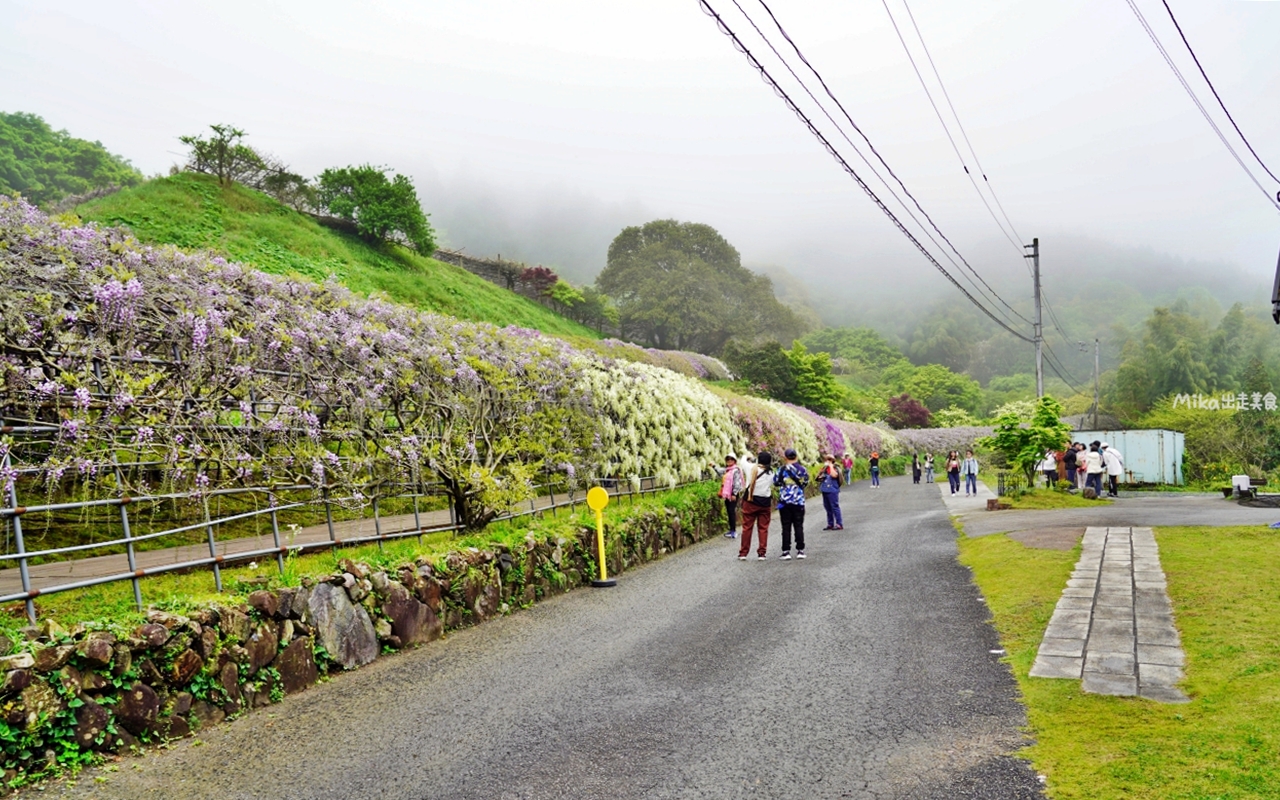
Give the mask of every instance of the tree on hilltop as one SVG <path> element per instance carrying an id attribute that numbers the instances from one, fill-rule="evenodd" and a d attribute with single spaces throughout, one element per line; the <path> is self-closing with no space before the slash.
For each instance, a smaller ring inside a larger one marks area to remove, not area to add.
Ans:
<path id="1" fill-rule="evenodd" d="M 410 246 L 427 256 L 435 249 L 434 233 L 420 204 L 413 184 L 406 176 L 397 174 L 389 179 L 385 170 L 370 165 L 326 169 L 317 180 L 317 206 L 338 218 L 354 223 L 361 237 L 373 241 L 389 241 Z"/>
<path id="2" fill-rule="evenodd" d="M 750 339 L 774 339 L 789 342 L 804 331 L 804 326 L 795 313 L 776 299 L 770 279 L 742 267 L 739 252 L 709 225 L 657 219 L 642 226 L 626 227 L 610 244 L 606 266 L 597 279 L 597 287 L 615 301 L 624 338 L 639 339 L 654 347 L 716 353 L 734 336 Z"/>

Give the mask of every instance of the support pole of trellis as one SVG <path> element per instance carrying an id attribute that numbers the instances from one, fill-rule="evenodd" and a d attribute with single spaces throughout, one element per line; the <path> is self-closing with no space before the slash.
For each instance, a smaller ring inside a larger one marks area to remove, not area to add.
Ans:
<path id="1" fill-rule="evenodd" d="M 329 494 L 327 485 L 322 487 L 322 499 L 325 513 L 328 532 L 331 543 L 336 542 L 336 536 Z"/>
<path id="2" fill-rule="evenodd" d="M 130 572 L 136 607 L 141 611 L 143 606 L 136 556 L 127 507 L 130 501 L 129 497 L 125 492 L 125 487 L 122 470 L 119 463 L 118 455 L 113 448 L 112 455 L 112 461 L 118 489 L 121 493 L 119 504 L 123 536 L 125 541 L 128 564 Z"/>
<path id="3" fill-rule="evenodd" d="M 420 518 L 419 503 L 420 486 L 415 485 L 413 499 L 413 509 L 415 530 L 417 531 L 417 540 L 420 545 L 422 541 L 422 526 Z"/>
<path id="4" fill-rule="evenodd" d="M 283 575 L 285 568 L 285 560 L 282 545 L 278 521 L 278 516 L 276 508 L 276 501 L 274 493 L 268 493 L 268 500 L 270 508 L 270 515 L 274 545 L 275 545 L 277 553 L 277 560 L 279 572 Z"/>
<path id="5" fill-rule="evenodd" d="M 215 578 L 216 591 L 223 592 L 223 585 L 221 573 L 221 567 L 216 550 L 216 545 L 214 532 L 209 507 L 207 494 L 202 494 L 202 503 L 210 556 L 213 560 L 212 565 Z"/>
<path id="6" fill-rule="evenodd" d="M 31 595 L 30 578 L 20 517 L 22 509 L 18 506 L 16 491 L 16 477 L 9 486 L 5 498 L 12 512 L 11 516 L 15 541 L 18 553 L 20 577 L 23 589 L 27 596 L 25 600 L 26 613 L 30 623 L 35 625 L 36 619 L 35 605 Z M 6 451 L 3 461 L 5 475 L 11 474 L 11 461 L 9 455 Z"/>

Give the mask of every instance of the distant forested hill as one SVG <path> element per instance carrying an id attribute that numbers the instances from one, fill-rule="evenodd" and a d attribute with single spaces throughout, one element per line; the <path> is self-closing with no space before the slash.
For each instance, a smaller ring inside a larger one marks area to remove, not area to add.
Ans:
<path id="1" fill-rule="evenodd" d="M 109 186 L 127 187 L 139 184 L 144 178 L 126 159 L 109 152 L 101 143 L 75 138 L 65 131 L 55 131 L 39 116 L 27 113 L 0 113 L 0 194 L 19 193 L 37 205 L 51 204 L 67 196 Z"/>

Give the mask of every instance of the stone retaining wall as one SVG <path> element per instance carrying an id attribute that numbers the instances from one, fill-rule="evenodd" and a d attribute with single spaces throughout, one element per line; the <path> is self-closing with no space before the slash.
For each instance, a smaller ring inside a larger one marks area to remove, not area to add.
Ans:
<path id="1" fill-rule="evenodd" d="M 307 689 L 326 673 L 355 669 L 376 660 L 381 653 L 425 644 L 452 630 L 472 625 L 582 585 L 594 575 L 594 529 L 584 527 L 571 539 L 531 533 L 519 547 L 457 550 L 433 561 L 425 558 L 384 571 L 344 558 L 335 573 L 304 579 L 299 587 L 252 591 L 245 602 L 197 608 L 180 614 L 152 608 L 143 624 L 131 629 L 89 623 L 65 628 L 52 621 L 23 631 L 27 638 L 0 660 L 0 751 L 4 755 L 5 786 L 23 773 L 36 774 L 55 763 L 74 763 L 88 752 L 115 752 L 177 738 Z M 641 509 L 608 530 L 609 570 L 614 574 L 722 532 L 722 505 L 708 496 L 686 511 Z"/>

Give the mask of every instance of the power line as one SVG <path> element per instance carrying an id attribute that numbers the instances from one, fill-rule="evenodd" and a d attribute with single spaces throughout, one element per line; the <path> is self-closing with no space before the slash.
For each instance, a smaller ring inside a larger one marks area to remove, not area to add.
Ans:
<path id="1" fill-rule="evenodd" d="M 1047 341 L 1044 344 L 1048 357 L 1046 361 L 1057 375 L 1071 388 L 1078 393 L 1081 391 L 1075 383 L 1074 377 L 1066 367 L 1061 358 L 1057 356 Z"/>
<path id="2" fill-rule="evenodd" d="M 1273 198 L 1269 191 L 1262 185 L 1227 139 L 1191 87 L 1160 41 L 1134 0 L 1125 0 L 1131 9 L 1168 66 L 1173 72 L 1189 97 L 1217 135 L 1220 140 L 1252 182 L 1264 195 L 1272 206 L 1280 211 L 1280 200 Z"/>
<path id="3" fill-rule="evenodd" d="M 1280 180 L 1266 165 L 1238 126 L 1207 74 L 1189 42 L 1166 0 L 1161 0 L 1168 14 L 1206 83 L 1234 128 L 1247 148 L 1267 174 L 1280 184 Z"/>
<path id="4" fill-rule="evenodd" d="M 814 76 L 826 94 L 835 104 L 849 124 L 859 135 L 876 158 L 898 185 L 933 229 L 960 261 L 997 301 L 1025 323 L 1031 324 L 1030 320 L 1021 314 L 1002 298 L 969 263 L 931 217 L 853 119 L 848 111 L 831 90 L 822 76 L 804 54 L 782 25 L 765 0 L 758 0 L 780 33 L 792 48 L 796 55 Z M 732 0 L 734 4 L 777 58 L 854 151 L 883 184 L 888 191 L 903 207 L 907 213 L 934 243 L 936 247 L 943 248 L 925 228 L 882 176 L 860 151 L 841 126 L 792 68 L 737 0 Z M 982 295 L 982 290 L 966 275 L 966 279 Z M 943 253 L 953 263 L 957 263 L 943 249 Z"/>
<path id="5" fill-rule="evenodd" d="M 1019 339 L 1030 342 L 1032 340 L 1014 329 L 994 315 L 991 311 L 964 288 L 903 224 L 848 163 L 839 152 L 806 115 L 714 9 L 707 0 L 699 0 L 699 4 L 706 14 L 715 20 L 719 29 L 731 40 L 735 48 L 744 55 L 765 81 L 802 122 L 810 132 L 878 207 L 893 223 L 899 230 L 965 297 L 998 325 Z"/>
<path id="6" fill-rule="evenodd" d="M 992 218 L 1005 236 L 1015 248 L 1020 256 L 1023 252 L 1023 248 L 1018 239 L 1011 236 L 997 216 L 971 173 L 925 80 L 886 0 L 882 0 L 883 5 L 900 42 L 923 89 L 961 165 L 964 172 Z"/>
<path id="7" fill-rule="evenodd" d="M 1013 234 L 1018 241 L 1024 241 L 1023 237 L 1019 234 L 1004 209 L 993 186 L 990 182 L 971 142 L 960 118 L 951 100 L 938 70 L 907 1 L 902 0 L 905 9 L 940 87 L 950 110 L 962 135 L 987 188 Z"/>

